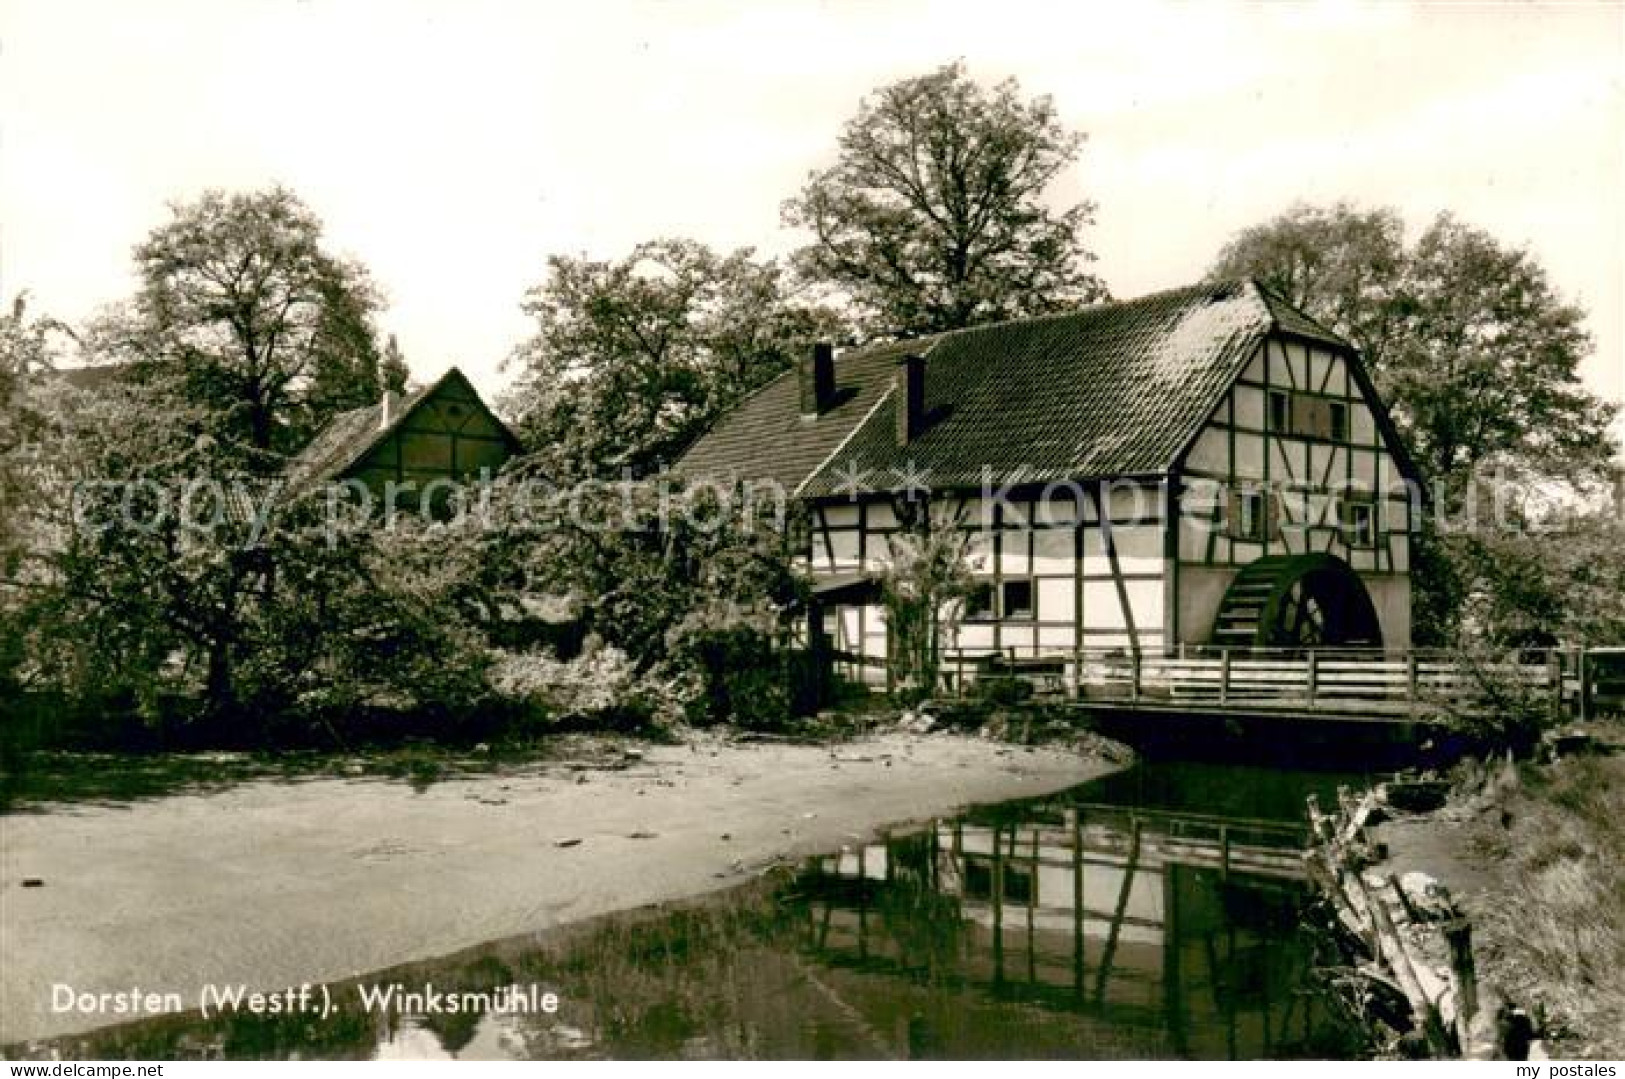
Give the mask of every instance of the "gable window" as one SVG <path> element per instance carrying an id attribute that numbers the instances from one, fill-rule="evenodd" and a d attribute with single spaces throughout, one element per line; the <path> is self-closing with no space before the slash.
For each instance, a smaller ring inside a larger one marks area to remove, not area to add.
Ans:
<path id="1" fill-rule="evenodd" d="M 1343 402 L 1334 401 L 1327 404 L 1328 417 L 1328 430 L 1327 437 L 1333 441 L 1344 442 L 1348 440 L 1348 405 Z"/>
<path id="2" fill-rule="evenodd" d="M 1351 548 L 1370 548 L 1375 546 L 1375 505 L 1369 498 L 1345 496 L 1339 501 L 1339 524 L 1345 544 Z"/>
<path id="3" fill-rule="evenodd" d="M 1229 506 L 1228 532 L 1233 538 L 1260 542 L 1267 538 L 1269 531 L 1269 514 L 1271 501 L 1268 491 L 1261 487 L 1248 487 L 1231 490 Z"/>
<path id="4" fill-rule="evenodd" d="M 1273 390 L 1268 392 L 1268 427 L 1270 432 L 1278 434 L 1291 433 L 1291 398 L 1287 392 Z"/>
<path id="5" fill-rule="evenodd" d="M 1332 400 L 1322 396 L 1271 389 L 1268 396 L 1268 425 L 1270 433 L 1281 435 L 1292 435 L 1316 439 L 1347 442 L 1349 433 L 1349 407 L 1346 401 Z"/>

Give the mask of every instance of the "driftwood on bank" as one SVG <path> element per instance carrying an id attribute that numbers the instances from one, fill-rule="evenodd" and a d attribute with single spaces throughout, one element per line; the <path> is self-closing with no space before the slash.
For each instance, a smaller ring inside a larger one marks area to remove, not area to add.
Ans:
<path id="1" fill-rule="evenodd" d="M 1372 872 L 1369 867 L 1380 858 L 1367 837 L 1366 828 L 1386 814 L 1381 786 L 1358 799 L 1340 789 L 1337 813 L 1324 813 L 1313 795 L 1307 801 L 1313 844 L 1305 856 L 1310 876 L 1327 898 L 1343 928 L 1362 943 L 1372 962 L 1359 973 L 1400 991 L 1409 1004 L 1414 1026 L 1427 1055 L 1437 1058 L 1491 1059 L 1503 1056 L 1497 1016 L 1480 997 L 1471 948 L 1471 928 L 1441 884 L 1418 872 L 1400 877 Z"/>

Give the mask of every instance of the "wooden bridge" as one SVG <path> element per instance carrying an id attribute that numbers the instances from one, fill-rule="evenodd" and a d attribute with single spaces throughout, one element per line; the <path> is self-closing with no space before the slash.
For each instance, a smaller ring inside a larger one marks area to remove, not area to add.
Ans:
<path id="1" fill-rule="evenodd" d="M 1539 708 L 1554 717 L 1586 718 L 1594 706 L 1596 678 L 1585 652 L 1556 650 L 1529 652 L 1487 660 L 1444 651 L 1419 649 L 1398 653 L 1346 648 L 1270 651 L 1251 648 L 1200 648 L 1169 655 L 1092 650 L 1022 655 L 1005 652 L 945 654 L 941 690 L 952 696 L 965 696 L 983 679 L 1005 676 L 1028 684 L 1037 698 L 1066 701 L 1090 711 L 1247 716 L 1376 723 L 1430 722 L 1455 717 L 1484 716 L 1516 709 Z"/>

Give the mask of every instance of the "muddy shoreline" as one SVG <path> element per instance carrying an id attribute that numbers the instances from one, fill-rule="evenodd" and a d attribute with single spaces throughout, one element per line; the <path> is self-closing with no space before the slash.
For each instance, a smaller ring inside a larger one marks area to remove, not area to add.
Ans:
<path id="1" fill-rule="evenodd" d="M 1502 1038 L 1534 1059 L 1618 1059 L 1625 1046 L 1625 876 L 1625 841 L 1618 822 L 1625 819 L 1625 724 L 1596 724 L 1589 748 L 1571 755 L 1548 746 L 1539 760 L 1466 762 L 1451 773 L 1449 799 L 1436 808 L 1393 812 L 1370 833 L 1385 857 L 1374 869 L 1384 876 L 1429 878 L 1442 884 L 1470 927 L 1480 1008 Z"/>
<path id="2" fill-rule="evenodd" d="M 619 768 L 548 769 L 449 780 L 418 789 L 404 782 L 325 778 L 293 783 L 255 781 L 223 790 L 118 806 L 69 805 L 0 817 L 0 1044 L 95 1029 L 141 1017 L 53 1010 L 53 986 L 68 985 L 77 993 L 177 993 L 191 1001 L 208 985 L 242 985 L 265 991 L 341 979 L 587 918 L 732 887 L 772 865 L 866 837 L 881 828 L 950 813 L 963 805 L 1051 793 L 1110 772 L 1114 766 L 1063 748 L 1016 747 L 964 736 L 887 734 L 830 746 L 739 744 L 715 740 L 645 748 Z"/>

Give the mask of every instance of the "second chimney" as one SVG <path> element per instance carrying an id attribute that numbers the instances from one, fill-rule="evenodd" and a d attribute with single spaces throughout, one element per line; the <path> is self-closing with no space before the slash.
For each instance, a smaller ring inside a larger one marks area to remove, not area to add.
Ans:
<path id="1" fill-rule="evenodd" d="M 397 394 L 392 390 L 385 390 L 381 397 L 379 430 L 387 430 L 394 421 L 396 412 L 398 408 Z"/>
<path id="2" fill-rule="evenodd" d="M 802 356 L 799 373 L 801 413 L 805 416 L 816 416 L 827 410 L 833 402 L 836 390 L 833 346 L 825 341 L 811 345 Z"/>
<path id="3" fill-rule="evenodd" d="M 896 444 L 904 447 L 920 436 L 924 426 L 925 400 L 924 384 L 925 370 L 925 357 L 911 354 L 898 361 L 899 373 L 896 380 L 897 396 L 894 406 L 896 421 Z"/>

